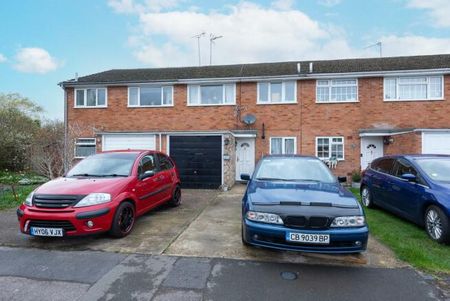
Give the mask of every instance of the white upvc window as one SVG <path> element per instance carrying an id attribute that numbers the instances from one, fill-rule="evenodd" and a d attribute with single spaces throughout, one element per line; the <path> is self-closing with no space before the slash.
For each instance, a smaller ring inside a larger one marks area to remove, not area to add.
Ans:
<path id="1" fill-rule="evenodd" d="M 236 104 L 236 87 L 235 83 L 217 84 L 212 84 L 188 85 L 188 105 L 193 106 L 223 105 L 232 105 Z"/>
<path id="2" fill-rule="evenodd" d="M 268 104 L 291 103 L 297 103 L 297 96 L 296 81 L 272 81 L 270 82 L 258 82 L 257 92 L 257 104 Z"/>
<path id="3" fill-rule="evenodd" d="M 270 154 L 296 154 L 296 137 L 271 137 L 270 140 Z"/>
<path id="4" fill-rule="evenodd" d="M 153 86 L 142 86 L 128 87 L 128 107 L 156 107 L 173 106 L 173 86 Z"/>
<path id="5" fill-rule="evenodd" d="M 344 137 L 316 137 L 316 156 L 321 159 L 329 160 L 332 159 L 340 160 L 344 160 Z"/>
<path id="6" fill-rule="evenodd" d="M 74 94 L 75 92 L 75 97 L 74 108 L 102 108 L 107 107 L 107 88 L 76 88 Z"/>
<path id="7" fill-rule="evenodd" d="M 384 101 L 399 101 L 406 100 L 404 101 L 423 100 L 433 100 L 444 99 L 443 88 L 444 84 L 443 76 L 405 76 L 401 77 L 384 77 Z"/>
<path id="8" fill-rule="evenodd" d="M 358 83 L 357 79 L 331 79 L 327 80 L 316 80 L 316 102 L 322 103 L 351 102 L 357 102 L 358 98 Z"/>
<path id="9" fill-rule="evenodd" d="M 88 156 L 92 155 L 96 153 L 96 139 L 94 138 L 77 138 L 75 142 L 75 158 L 84 158 Z"/>

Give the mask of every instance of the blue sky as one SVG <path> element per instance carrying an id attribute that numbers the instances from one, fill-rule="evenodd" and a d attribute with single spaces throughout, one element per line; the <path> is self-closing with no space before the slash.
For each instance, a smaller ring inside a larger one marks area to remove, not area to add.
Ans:
<path id="1" fill-rule="evenodd" d="M 47 118 L 63 118 L 63 93 L 56 83 L 71 78 L 77 71 L 80 76 L 115 68 L 134 68 L 191 65 L 198 65 L 196 40 L 191 38 L 195 33 L 206 32 L 201 41 L 202 61 L 205 65 L 209 59 L 209 34 L 224 35 L 214 44 L 213 64 L 291 60 L 297 60 L 378 56 L 377 48 L 363 48 L 378 41 L 383 42 L 383 56 L 446 53 L 450 52 L 450 0 L 377 0 L 371 1 L 349 0 L 325 0 L 225 1 L 153 0 L 30 0 L 12 1 L 1 1 L 0 8 L 0 93 L 20 93 L 44 107 Z"/>

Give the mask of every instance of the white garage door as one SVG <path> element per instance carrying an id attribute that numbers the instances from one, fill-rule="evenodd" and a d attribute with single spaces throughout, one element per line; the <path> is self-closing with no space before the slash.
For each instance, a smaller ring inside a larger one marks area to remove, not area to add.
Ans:
<path id="1" fill-rule="evenodd" d="M 113 134 L 115 135 L 109 134 L 111 135 L 103 135 L 103 145 L 102 150 L 105 151 L 116 150 L 139 149 L 148 149 L 155 150 L 155 135 L 145 134 Z"/>
<path id="2" fill-rule="evenodd" d="M 423 136 L 422 147 L 422 153 L 427 154 L 450 154 L 450 132 L 424 132 L 422 138 Z"/>

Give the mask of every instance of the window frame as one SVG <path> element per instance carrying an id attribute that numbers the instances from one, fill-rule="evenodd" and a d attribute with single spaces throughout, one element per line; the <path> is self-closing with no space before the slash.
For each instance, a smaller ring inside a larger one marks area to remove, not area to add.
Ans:
<path id="1" fill-rule="evenodd" d="M 316 103 L 322 104 L 326 104 L 333 103 L 331 104 L 342 103 L 358 103 L 359 101 L 359 83 L 358 78 L 325 78 L 323 79 L 316 79 L 315 100 Z M 341 101 L 337 100 L 331 100 L 331 92 L 333 87 L 338 87 L 341 85 L 333 85 L 331 82 L 335 80 L 354 80 L 356 81 L 355 85 L 351 85 L 356 87 L 356 96 L 355 100 L 345 100 Z M 323 101 L 318 99 L 318 88 L 320 87 L 327 87 L 328 89 L 329 100 L 327 101 Z M 323 85 L 319 86 L 319 81 L 326 81 L 330 82 L 326 85 Z"/>
<path id="2" fill-rule="evenodd" d="M 315 156 L 321 160 L 330 160 L 332 156 L 331 155 L 333 142 L 332 140 L 337 138 L 342 139 L 342 143 L 339 143 L 339 144 L 342 144 L 342 158 L 336 158 L 338 162 L 339 161 L 345 161 L 345 140 L 344 136 L 318 136 L 316 137 L 315 146 Z M 321 139 L 329 139 L 328 145 L 329 149 L 329 157 L 327 158 L 319 157 L 318 154 L 318 140 Z M 335 144 L 339 145 L 338 144 L 338 143 L 333 143 Z"/>
<path id="3" fill-rule="evenodd" d="M 187 87 L 187 106 L 193 106 L 191 107 L 200 106 L 231 106 L 236 105 L 236 83 L 234 82 L 231 83 L 227 82 L 221 82 L 217 83 L 208 83 L 188 84 Z M 222 103 L 218 104 L 205 104 L 201 103 L 201 87 L 204 86 L 222 86 Z M 226 85 L 233 85 L 233 102 L 231 103 L 224 103 L 226 95 Z M 190 90 L 194 88 L 198 89 L 197 92 L 199 103 L 191 103 L 190 94 Z"/>
<path id="4" fill-rule="evenodd" d="M 132 85 L 127 87 L 127 107 L 130 108 L 150 108 L 169 107 L 173 107 L 174 105 L 174 86 L 172 85 Z M 161 105 L 141 105 L 141 89 L 142 87 L 147 88 L 160 88 L 161 101 Z M 133 88 L 137 88 L 138 90 L 137 97 L 138 95 L 138 104 L 136 105 L 130 105 L 130 89 Z M 171 100 L 170 104 L 163 104 L 164 92 L 164 88 L 171 88 Z"/>
<path id="5" fill-rule="evenodd" d="M 74 91 L 74 108 L 88 108 L 86 109 L 93 108 L 107 108 L 108 106 L 108 91 L 107 87 L 84 87 L 82 88 L 75 88 Z M 90 89 L 95 89 L 96 93 L 95 92 L 96 98 L 96 105 L 94 106 L 87 106 L 87 90 Z M 105 91 L 105 104 L 103 105 L 98 105 L 98 90 L 100 89 L 104 89 Z M 77 91 L 84 91 L 84 105 L 78 105 L 77 103 L 77 99 L 78 95 Z"/>
<path id="6" fill-rule="evenodd" d="M 97 148 L 97 142 L 95 137 L 81 137 L 75 139 L 74 150 L 74 159 L 82 159 L 88 157 L 86 156 L 77 156 L 77 146 L 81 145 L 84 146 L 94 146 L 94 153 L 92 154 L 96 154 Z M 78 140 L 83 140 L 81 139 L 90 140 L 94 140 L 90 143 L 85 142 L 83 143 L 79 143 Z"/>
<path id="7" fill-rule="evenodd" d="M 257 99 L 256 103 L 259 104 L 263 105 L 280 104 L 297 104 L 297 80 L 273 80 L 269 81 L 258 81 L 257 84 Z M 271 97 L 271 87 L 272 83 L 279 83 L 280 81 L 282 85 L 281 90 L 281 99 L 285 99 L 286 93 L 285 91 L 286 87 L 286 82 L 293 82 L 294 84 L 294 100 L 286 101 L 274 101 L 274 102 L 270 99 Z M 268 84 L 268 100 L 269 101 L 265 102 L 260 101 L 260 87 L 261 83 Z"/>
<path id="8" fill-rule="evenodd" d="M 445 88 L 444 76 L 442 75 L 419 75 L 407 76 L 409 75 L 403 76 L 387 76 L 383 77 L 383 101 L 386 102 L 419 101 L 427 101 L 444 100 Z M 427 79 L 427 98 L 402 99 L 399 98 L 399 85 L 399 79 L 404 78 L 421 78 L 424 77 Z M 441 81 L 441 97 L 429 97 L 430 91 L 430 77 L 440 77 Z M 395 79 L 396 81 L 395 86 L 396 84 L 396 98 L 386 98 L 386 87 L 387 89 L 386 81 L 389 79 Z"/>
<path id="9" fill-rule="evenodd" d="M 295 136 L 274 136 L 269 138 L 269 154 L 272 155 L 272 144 L 272 139 L 282 139 L 282 153 L 280 154 L 273 154 L 274 155 L 286 155 L 285 148 L 286 149 L 285 145 L 285 141 L 289 139 L 293 139 L 294 141 L 294 152 L 292 155 L 298 154 L 297 153 L 297 137 Z M 287 155 L 291 155 L 289 154 L 288 154 Z"/>

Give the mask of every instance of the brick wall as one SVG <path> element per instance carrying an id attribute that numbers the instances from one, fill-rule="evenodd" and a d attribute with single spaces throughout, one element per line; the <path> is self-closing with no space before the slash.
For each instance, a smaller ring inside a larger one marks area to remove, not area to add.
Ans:
<path id="1" fill-rule="evenodd" d="M 450 76 L 445 76 L 444 94 L 447 99 L 438 101 L 390 102 L 383 102 L 383 78 L 359 78 L 358 83 L 358 103 L 319 104 L 315 102 L 316 80 L 303 80 L 297 82 L 297 104 L 282 104 L 266 105 L 256 104 L 257 90 L 256 82 L 237 83 L 236 87 L 237 97 L 236 106 L 205 106 L 199 107 L 187 106 L 187 85 L 174 85 L 174 106 L 159 108 L 127 108 L 127 87 L 123 86 L 108 87 L 108 108 L 103 109 L 99 108 L 79 109 L 74 108 L 74 88 L 67 88 L 68 100 L 68 122 L 82 129 L 80 136 L 93 137 L 95 132 L 104 131 L 110 132 L 121 131 L 199 131 L 216 130 L 255 129 L 259 132 L 256 141 L 256 160 L 269 152 L 270 137 L 283 136 L 297 137 L 297 152 L 301 154 L 315 155 L 315 142 L 317 136 L 343 136 L 345 141 L 345 160 L 339 162 L 335 173 L 339 175 L 348 174 L 360 167 L 360 145 L 359 130 L 367 128 L 450 128 L 450 109 L 448 97 L 450 93 Z M 394 136 L 394 144 L 385 147 L 386 153 L 403 152 L 420 152 L 420 136 L 414 135 Z M 247 113 L 255 114 L 257 121 L 253 126 L 247 126 L 239 121 Z M 262 139 L 262 128 L 263 122 L 265 127 L 265 139 Z M 166 139 L 163 135 L 162 144 L 165 151 Z"/>

